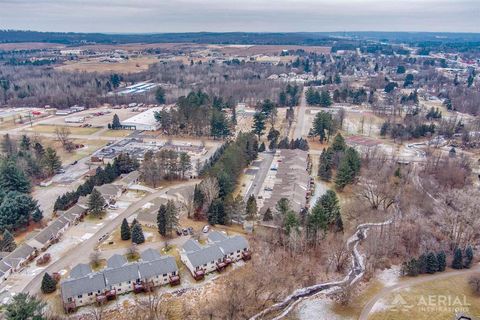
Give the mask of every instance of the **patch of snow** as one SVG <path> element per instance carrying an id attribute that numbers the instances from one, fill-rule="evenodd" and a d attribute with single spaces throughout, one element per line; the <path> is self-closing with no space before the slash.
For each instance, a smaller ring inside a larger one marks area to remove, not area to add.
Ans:
<path id="1" fill-rule="evenodd" d="M 391 307 L 389 303 L 389 302 L 384 299 L 379 299 L 373 306 L 370 313 L 374 313 L 379 312 L 386 310 L 390 307 Z"/>
<path id="2" fill-rule="evenodd" d="M 400 266 L 393 266 L 389 269 L 386 269 L 377 274 L 377 278 L 381 281 L 383 285 L 387 287 L 392 286 L 398 283 L 399 282 L 400 274 Z"/>
<path id="3" fill-rule="evenodd" d="M 323 295 L 317 299 L 313 298 L 302 301 L 297 308 L 298 308 L 297 314 L 297 318 L 301 320 L 321 319 L 338 320 L 354 320 L 354 318 L 347 317 L 341 316 L 333 312 L 332 307 L 334 302 L 332 300 L 326 299 Z"/>
<path id="4" fill-rule="evenodd" d="M 88 240 L 90 238 L 95 234 L 92 233 L 86 233 L 81 237 L 82 241 Z"/>

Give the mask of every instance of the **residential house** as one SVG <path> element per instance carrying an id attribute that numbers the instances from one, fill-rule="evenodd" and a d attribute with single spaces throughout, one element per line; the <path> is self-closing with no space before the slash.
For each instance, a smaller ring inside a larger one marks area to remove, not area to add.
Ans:
<path id="1" fill-rule="evenodd" d="M 125 175 L 117 182 L 115 184 L 119 185 L 127 189 L 134 185 L 139 183 L 140 178 L 141 174 L 138 170 L 135 170 Z"/>
<path id="2" fill-rule="evenodd" d="M 160 207 L 162 204 L 166 204 L 168 200 L 164 198 L 155 198 L 150 202 L 143 206 L 141 210 L 138 213 L 136 218 L 139 223 L 143 225 L 148 227 L 157 228 L 157 217 L 158 211 Z"/>
<path id="3" fill-rule="evenodd" d="M 72 268 L 72 269 L 70 272 L 70 278 L 82 278 L 93 272 L 91 268 L 88 264 L 79 264 Z"/>
<path id="4" fill-rule="evenodd" d="M 238 235 L 229 237 L 220 232 L 212 231 L 208 237 L 208 244 L 202 247 L 197 241 L 190 239 L 183 245 L 180 255 L 182 261 L 190 271 L 193 277 L 197 280 L 202 279 L 205 274 L 215 271 L 221 271 L 227 267 L 230 263 L 240 260 L 250 260 L 250 255 L 249 246 L 247 240 L 243 237 Z"/>
<path id="5" fill-rule="evenodd" d="M 143 260 L 138 265 L 141 281 L 145 284 L 149 286 L 158 286 L 170 283 L 171 285 L 175 285 L 180 283 L 180 279 L 177 266 L 174 258 L 170 256 L 166 256 L 151 260 Z"/>
<path id="6" fill-rule="evenodd" d="M 231 260 L 227 262 L 233 262 L 238 261 L 242 259 L 246 260 L 250 259 L 249 245 L 247 241 L 244 237 L 237 235 L 229 237 L 224 234 L 220 232 L 214 231 L 209 234 L 208 238 L 210 242 L 215 243 L 219 246 L 223 253 L 226 260 Z"/>
<path id="7" fill-rule="evenodd" d="M 135 285 L 141 285 L 141 280 L 139 275 L 138 264 L 128 264 L 121 267 L 115 268 L 106 268 L 103 272 L 105 279 L 105 283 L 108 290 L 115 290 L 115 293 L 119 294 L 133 291 L 135 289 Z"/>
<path id="8" fill-rule="evenodd" d="M 107 203 L 113 203 L 120 197 L 124 190 L 124 188 L 118 185 L 112 184 L 106 184 L 102 185 L 93 187 L 98 191 L 100 192 L 100 193 Z"/>
<path id="9" fill-rule="evenodd" d="M 104 301 L 105 298 L 104 291 L 106 287 L 104 275 L 101 273 L 92 273 L 80 278 L 71 278 L 61 283 L 61 295 L 65 310 L 68 312 L 74 310 L 78 307 L 98 302 Z"/>
<path id="10" fill-rule="evenodd" d="M 180 279 L 177 266 L 174 258 L 170 256 L 163 256 L 153 249 L 148 249 L 141 253 L 141 261 L 133 263 L 128 263 L 124 256 L 118 255 L 114 255 L 108 259 L 106 268 L 99 272 L 94 273 L 88 265 L 84 264 L 80 264 L 74 267 L 71 271 L 69 279 L 64 281 L 60 284 L 62 301 L 67 312 L 74 310 L 78 307 L 89 304 L 96 303 L 102 304 L 107 300 L 115 299 L 117 295 L 133 291 L 137 293 L 144 291 L 149 291 L 152 287 L 162 285 L 168 283 L 175 285 L 179 283 Z"/>

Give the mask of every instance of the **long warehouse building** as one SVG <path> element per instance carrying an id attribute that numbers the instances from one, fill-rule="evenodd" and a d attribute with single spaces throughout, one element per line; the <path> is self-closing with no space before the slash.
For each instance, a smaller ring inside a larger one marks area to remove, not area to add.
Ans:
<path id="1" fill-rule="evenodd" d="M 143 131 L 154 131 L 160 129 L 160 123 L 156 120 L 154 116 L 155 112 L 161 111 L 163 107 L 155 107 L 147 110 L 134 116 L 123 121 L 121 121 L 121 125 L 126 129 L 138 130 Z"/>

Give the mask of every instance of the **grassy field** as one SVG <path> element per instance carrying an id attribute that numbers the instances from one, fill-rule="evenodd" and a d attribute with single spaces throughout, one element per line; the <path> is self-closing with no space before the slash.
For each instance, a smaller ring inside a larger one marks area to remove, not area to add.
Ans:
<path id="1" fill-rule="evenodd" d="M 56 128 L 68 128 L 73 135 L 90 135 L 98 131 L 100 129 L 98 128 L 92 127 L 86 128 L 71 126 L 64 126 L 50 125 L 38 124 L 40 125 L 35 125 L 31 128 L 27 129 L 27 130 L 40 133 L 55 133 Z"/>
<path id="2" fill-rule="evenodd" d="M 77 71 L 84 72 L 93 72 L 108 73 L 112 72 L 127 73 L 133 73 L 143 71 L 148 69 L 149 65 L 158 62 L 157 58 L 153 56 L 143 56 L 145 57 L 130 58 L 129 60 L 117 62 L 102 62 L 96 58 L 92 58 L 82 59 L 78 61 L 70 62 L 55 68 L 59 70 L 73 72 Z"/>
<path id="3" fill-rule="evenodd" d="M 55 149 L 60 157 L 63 163 L 66 164 L 79 160 L 90 155 L 95 151 L 106 145 L 108 141 L 96 140 L 90 140 L 74 139 L 73 142 L 77 144 L 83 144 L 86 146 L 83 148 L 70 153 L 63 149 L 60 142 L 49 139 L 42 139 L 42 144 L 47 147 L 51 147 Z"/>
<path id="4" fill-rule="evenodd" d="M 132 133 L 132 131 L 130 130 L 108 130 L 104 132 L 101 135 L 105 137 L 125 137 Z"/>
<path id="5" fill-rule="evenodd" d="M 441 320 L 443 319 L 448 320 L 452 319 L 456 309 L 472 316 L 480 317 L 480 297 L 473 294 L 468 284 L 469 275 L 451 276 L 446 279 L 434 280 L 411 287 L 407 289 L 398 290 L 384 298 L 387 308 L 380 310 L 369 317 L 372 320 L 388 319 L 393 320 L 412 319 L 421 320 L 433 319 L 431 315 L 435 314 L 434 319 Z M 399 295 L 407 303 L 403 305 L 411 308 L 406 312 L 401 312 L 393 309 L 392 304 L 396 305 L 393 300 L 398 298 Z M 446 299 L 443 303 L 441 299 Z"/>

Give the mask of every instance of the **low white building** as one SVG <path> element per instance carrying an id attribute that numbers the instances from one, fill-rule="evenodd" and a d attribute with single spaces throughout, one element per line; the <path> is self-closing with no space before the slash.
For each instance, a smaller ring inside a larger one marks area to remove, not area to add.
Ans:
<path id="1" fill-rule="evenodd" d="M 85 121 L 85 117 L 79 116 L 77 117 L 73 116 L 71 117 L 67 117 L 64 119 L 65 123 L 83 123 Z"/>
<path id="2" fill-rule="evenodd" d="M 127 129 L 139 130 L 144 131 L 154 131 L 160 129 L 160 124 L 155 118 L 155 112 L 158 112 L 162 110 L 162 107 L 154 107 L 134 116 L 123 121 L 121 121 L 121 125 Z"/>

